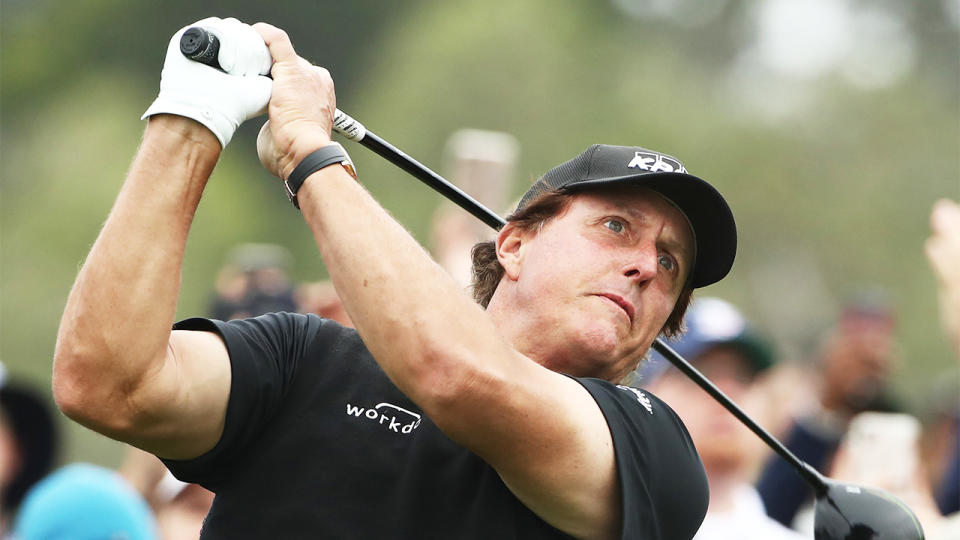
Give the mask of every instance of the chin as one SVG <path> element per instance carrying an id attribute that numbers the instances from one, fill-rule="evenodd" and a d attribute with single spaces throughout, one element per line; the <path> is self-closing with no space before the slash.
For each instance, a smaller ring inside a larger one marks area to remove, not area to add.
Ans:
<path id="1" fill-rule="evenodd" d="M 557 371 L 570 375 L 602 378 L 606 379 L 611 375 L 617 361 L 621 359 L 620 338 L 608 328 L 581 328 L 574 335 L 579 339 L 569 342 L 566 348 L 555 357 L 555 361 L 551 362 L 551 367 Z"/>
<path id="2" fill-rule="evenodd" d="M 591 321 L 581 328 L 578 335 L 578 343 L 581 348 L 586 351 L 592 351 L 595 355 L 608 358 L 612 355 L 616 355 L 624 339 L 616 329 L 603 321 Z"/>

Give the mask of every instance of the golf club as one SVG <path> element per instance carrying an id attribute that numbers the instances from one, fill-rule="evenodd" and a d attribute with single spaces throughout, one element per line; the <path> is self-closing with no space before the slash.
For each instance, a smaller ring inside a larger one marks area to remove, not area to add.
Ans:
<path id="1" fill-rule="evenodd" d="M 799 458 L 759 425 L 717 387 L 687 361 L 667 345 L 661 338 L 656 338 L 652 347 L 709 394 L 792 466 L 816 493 L 814 529 L 816 540 L 924 540 L 924 534 L 917 518 L 905 504 L 895 497 L 880 490 L 841 483 L 827 478 Z M 366 147 L 426 184 L 491 227 L 500 230 L 506 221 L 439 175 L 368 130 L 363 125 L 341 111 L 336 110 L 333 128 L 337 133 Z M 183 34 L 180 45 L 181 51 L 186 57 L 218 68 L 217 55 L 219 44 L 217 37 L 202 28 L 192 27 Z"/>

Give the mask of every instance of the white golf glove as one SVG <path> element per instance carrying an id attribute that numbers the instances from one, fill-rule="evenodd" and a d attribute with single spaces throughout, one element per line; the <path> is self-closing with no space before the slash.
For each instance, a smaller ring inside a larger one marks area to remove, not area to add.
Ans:
<path id="1" fill-rule="evenodd" d="M 233 18 L 222 19 L 210 17 L 183 28 L 174 35 L 169 44 L 162 72 L 159 95 L 140 119 L 156 114 L 167 113 L 186 117 L 196 120 L 210 129 L 225 148 L 241 122 L 264 113 L 271 95 L 272 81 L 267 75 L 272 64 L 272 57 L 262 38 L 252 27 Z M 223 71 L 186 58 L 180 51 L 180 39 L 185 30 L 193 26 L 200 26 L 214 34 L 221 41 L 218 59 Z"/>

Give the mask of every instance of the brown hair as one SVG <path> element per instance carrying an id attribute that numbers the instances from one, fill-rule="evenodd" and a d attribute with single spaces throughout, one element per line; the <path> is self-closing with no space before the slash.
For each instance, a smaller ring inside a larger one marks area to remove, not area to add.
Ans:
<path id="1" fill-rule="evenodd" d="M 477 243 L 472 249 L 473 298 L 486 309 L 505 272 L 497 257 L 495 241 Z M 572 201 L 574 194 L 557 191 L 549 191 L 532 200 L 522 209 L 507 217 L 507 221 L 516 225 L 520 230 L 527 231 L 538 229 L 551 219 L 560 215 L 567 209 Z M 669 337 L 679 335 L 683 329 L 683 317 L 691 301 L 692 289 L 689 285 L 685 285 L 678 298 L 673 310 L 662 328 L 662 333 Z"/>

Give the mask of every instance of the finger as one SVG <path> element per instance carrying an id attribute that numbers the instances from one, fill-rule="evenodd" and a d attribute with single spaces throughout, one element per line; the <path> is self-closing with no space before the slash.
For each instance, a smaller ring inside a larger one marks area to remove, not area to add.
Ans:
<path id="1" fill-rule="evenodd" d="M 218 54 L 218 61 L 222 69 L 228 73 L 235 74 L 235 69 L 240 45 L 237 38 L 237 29 L 241 24 L 236 18 L 226 18 L 211 26 L 210 31 L 214 33 L 220 41 L 220 48 Z"/>
<path id="2" fill-rule="evenodd" d="M 277 154 L 270 127 L 269 120 L 263 124 L 258 134 L 257 141 L 257 149 L 258 157 L 262 165 L 269 171 L 274 174 L 278 174 L 277 163 Z"/>
<path id="3" fill-rule="evenodd" d="M 319 76 L 320 79 L 326 87 L 329 100 L 329 106 L 330 108 L 328 112 L 333 116 L 336 105 L 335 85 L 331 74 L 327 69 L 319 66 L 311 66 Z"/>
<path id="4" fill-rule="evenodd" d="M 247 105 L 246 110 L 252 111 L 247 119 L 257 116 L 266 112 L 272 92 L 273 84 L 273 80 L 264 76 L 256 76 L 254 77 L 246 77 L 245 84 L 246 91 L 243 97 Z"/>
<path id="5" fill-rule="evenodd" d="M 276 27 L 266 23 L 258 22 L 252 26 L 261 36 L 269 49 L 274 61 L 274 65 L 290 62 L 294 62 L 298 57 L 286 32 Z"/>
<path id="6" fill-rule="evenodd" d="M 257 146 L 259 151 L 261 146 L 266 144 L 267 140 L 272 139 L 272 130 L 271 132 L 269 118 L 261 127 L 258 133 L 257 140 Z"/>
<path id="7" fill-rule="evenodd" d="M 329 85 L 332 90 L 334 84 L 332 76 L 329 71 L 325 67 L 317 66 L 308 63 L 309 67 L 315 71 L 319 76 L 319 78 L 325 82 Z"/>
<path id="8" fill-rule="evenodd" d="M 267 47 L 262 38 L 250 25 L 242 24 L 241 29 L 245 43 L 249 44 L 249 54 L 243 57 L 244 61 L 241 74 L 245 76 L 268 75 L 272 66 L 272 60 L 270 52 Z"/>

